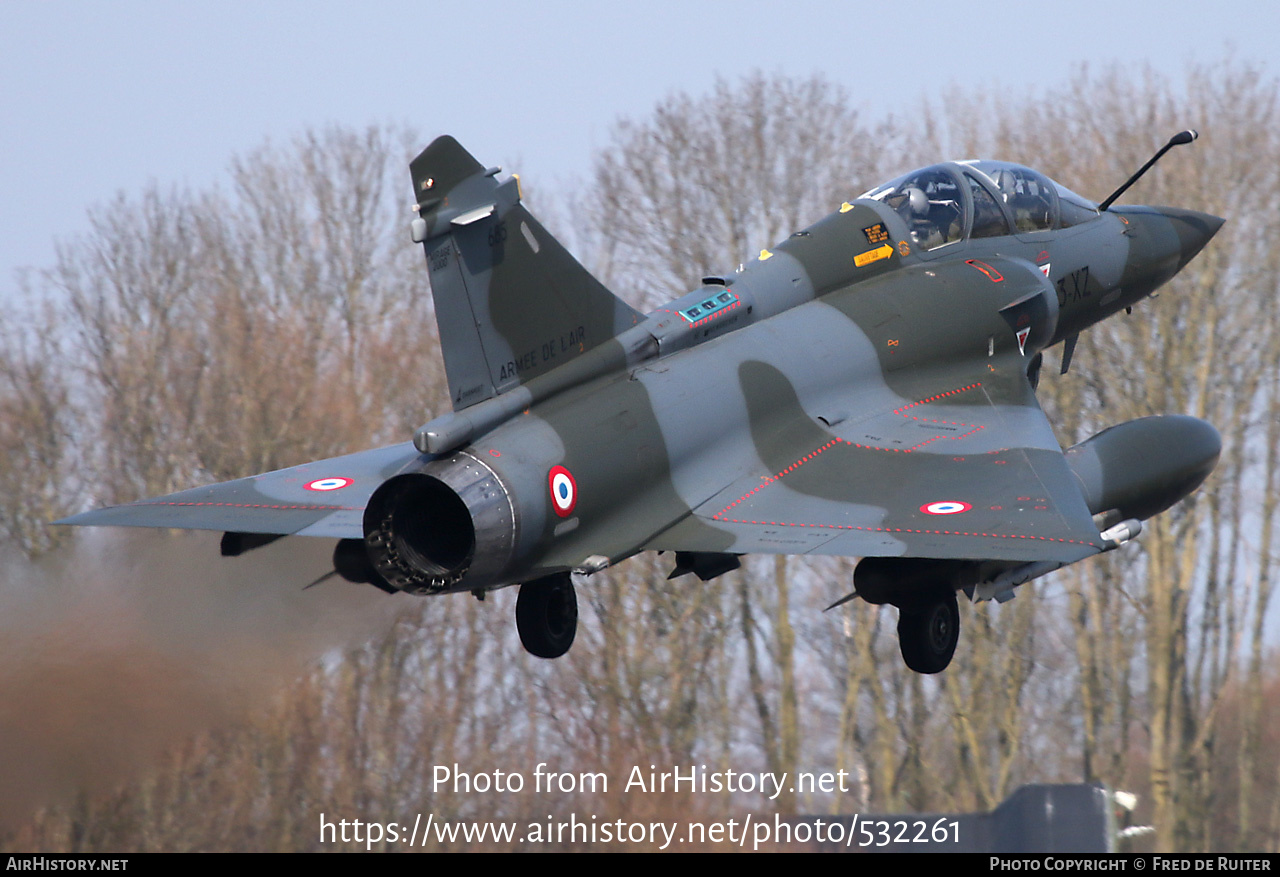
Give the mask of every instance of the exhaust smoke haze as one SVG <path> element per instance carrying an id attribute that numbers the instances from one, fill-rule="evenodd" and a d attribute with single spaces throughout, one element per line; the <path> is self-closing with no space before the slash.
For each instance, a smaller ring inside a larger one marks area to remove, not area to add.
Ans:
<path id="1" fill-rule="evenodd" d="M 65 801 L 81 792 L 98 793 L 156 762 L 167 746 L 184 736 L 230 723 L 254 708 L 328 650 L 365 639 L 388 626 L 403 600 L 333 578 L 303 593 L 302 587 L 330 569 L 331 541 L 286 539 L 239 558 L 219 558 L 216 533 L 170 535 L 113 530 L 87 533 L 72 549 L 33 564 L 20 557 L 6 559 L 0 590 L 0 808 L 0 826 L 28 816 L 33 807 Z"/>

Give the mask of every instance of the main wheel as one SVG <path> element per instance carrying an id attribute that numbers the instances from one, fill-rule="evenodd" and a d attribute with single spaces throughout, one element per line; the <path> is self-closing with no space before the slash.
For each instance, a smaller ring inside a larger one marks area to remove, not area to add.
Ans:
<path id="1" fill-rule="evenodd" d="M 937 674 L 948 666 L 954 654 L 959 638 L 959 614 L 955 591 L 949 591 L 910 610 L 900 609 L 898 628 L 900 651 L 907 666 L 914 671 L 923 674 Z"/>
<path id="2" fill-rule="evenodd" d="M 538 657 L 554 660 L 567 652 L 575 639 L 578 618 L 576 594 L 568 572 L 525 583 L 520 586 L 516 610 L 517 629 L 525 650 Z"/>

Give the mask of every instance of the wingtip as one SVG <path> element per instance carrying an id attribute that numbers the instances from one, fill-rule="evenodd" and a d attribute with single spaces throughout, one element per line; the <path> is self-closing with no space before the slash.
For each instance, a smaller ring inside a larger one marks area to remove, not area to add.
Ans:
<path id="1" fill-rule="evenodd" d="M 106 509 L 97 509 L 83 512 L 50 522 L 50 526 L 91 526 L 96 525 L 99 513 Z"/>

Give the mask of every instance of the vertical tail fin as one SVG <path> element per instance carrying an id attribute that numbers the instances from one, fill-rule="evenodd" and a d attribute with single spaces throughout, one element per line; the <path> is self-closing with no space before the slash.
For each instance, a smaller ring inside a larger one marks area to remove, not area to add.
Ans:
<path id="1" fill-rule="evenodd" d="M 419 217 L 413 224 L 413 239 L 424 244 L 446 371 L 455 410 L 459 410 L 515 387 L 572 359 L 641 321 L 642 317 L 603 286 L 520 204 L 519 182 L 515 178 L 499 183 L 495 178 L 499 168 L 486 169 L 450 136 L 441 136 L 410 163 Z"/>

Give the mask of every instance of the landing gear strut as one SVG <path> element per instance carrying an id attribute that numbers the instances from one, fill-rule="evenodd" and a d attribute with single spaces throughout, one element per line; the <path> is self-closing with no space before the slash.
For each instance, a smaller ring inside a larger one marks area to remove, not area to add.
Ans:
<path id="1" fill-rule="evenodd" d="M 575 639 L 578 615 L 576 596 L 569 572 L 564 572 L 522 584 L 519 591 L 516 610 L 517 627 L 522 644 L 527 651 L 538 657 L 552 659 L 559 657 L 567 652 Z"/>
<path id="2" fill-rule="evenodd" d="M 959 638 L 959 617 L 956 593 L 948 589 L 933 594 L 909 607 L 900 608 L 898 627 L 900 651 L 905 662 L 910 669 L 921 674 L 937 674 L 948 666 L 954 654 Z"/>

